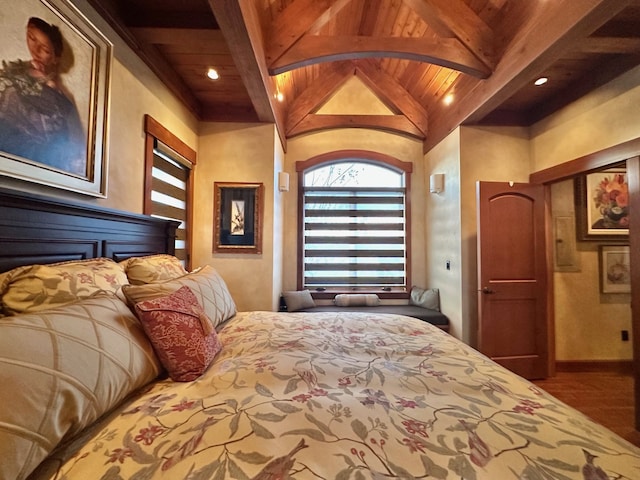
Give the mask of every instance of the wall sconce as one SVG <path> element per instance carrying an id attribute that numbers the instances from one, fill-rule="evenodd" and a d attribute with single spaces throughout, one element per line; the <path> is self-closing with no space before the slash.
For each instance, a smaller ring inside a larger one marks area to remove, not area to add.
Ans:
<path id="1" fill-rule="evenodd" d="M 430 193 L 441 193 L 444 189 L 444 174 L 440 173 L 438 174 L 434 174 L 430 175 Z"/>
<path id="2" fill-rule="evenodd" d="M 286 172 L 279 172 L 278 177 L 278 190 L 281 192 L 285 192 L 289 191 L 289 174 Z"/>

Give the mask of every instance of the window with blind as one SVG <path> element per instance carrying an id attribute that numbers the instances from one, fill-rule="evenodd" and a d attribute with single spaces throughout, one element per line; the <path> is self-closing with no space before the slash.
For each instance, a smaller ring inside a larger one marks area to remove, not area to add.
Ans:
<path id="1" fill-rule="evenodd" d="M 153 216 L 161 218 L 175 220 L 180 222 L 176 235 L 175 248 L 175 256 L 179 258 L 187 269 L 191 268 L 190 262 L 191 234 L 193 169 L 196 161 L 196 153 L 179 139 L 147 114 L 145 120 L 146 145 L 145 166 L 145 190 L 144 213 Z"/>
<path id="2" fill-rule="evenodd" d="M 301 216 L 303 252 L 302 271 L 302 287 L 319 290 L 383 289 L 388 291 L 406 288 L 408 276 L 407 267 L 407 209 L 405 179 L 405 172 L 393 166 L 359 159 L 345 159 L 315 166 L 304 170 L 302 177 L 302 203 Z"/>
<path id="3" fill-rule="evenodd" d="M 153 151 L 152 184 L 151 193 L 151 216 L 175 220 L 180 222 L 176 235 L 175 256 L 181 260 L 186 267 L 188 256 L 187 241 L 187 208 L 189 177 L 192 170 L 186 164 L 185 160 L 180 161 L 180 156 L 156 140 L 156 145 Z"/>

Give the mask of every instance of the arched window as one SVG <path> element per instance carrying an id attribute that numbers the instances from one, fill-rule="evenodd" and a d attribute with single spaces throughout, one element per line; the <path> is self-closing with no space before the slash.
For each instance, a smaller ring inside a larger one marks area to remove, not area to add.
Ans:
<path id="1" fill-rule="evenodd" d="M 409 240 L 407 191 L 411 164 L 370 152 L 336 152 L 330 156 L 317 157 L 299 164 L 301 205 L 299 223 L 302 261 L 300 262 L 299 287 L 319 291 L 405 291 L 408 283 L 408 250 Z"/>

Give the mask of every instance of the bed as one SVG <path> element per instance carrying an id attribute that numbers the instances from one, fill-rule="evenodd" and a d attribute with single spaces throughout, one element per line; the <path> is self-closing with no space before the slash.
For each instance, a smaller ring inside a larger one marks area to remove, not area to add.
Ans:
<path id="1" fill-rule="evenodd" d="M 0 321 L 0 456 L 0 478 L 57 479 L 350 479 L 421 478 L 448 479 L 640 479 L 640 450 L 525 380 L 519 378 L 433 325 L 405 316 L 359 312 L 238 312 L 225 282 L 211 265 L 189 272 L 179 270 L 172 255 L 174 223 L 0 190 L 0 269 L 4 316 Z M 25 278 L 40 281 L 39 295 L 6 295 Z M 70 299 L 69 292 L 80 292 L 82 298 Z M 175 340 L 187 331 L 186 343 Z M 96 280 L 115 286 L 112 291 Z"/>

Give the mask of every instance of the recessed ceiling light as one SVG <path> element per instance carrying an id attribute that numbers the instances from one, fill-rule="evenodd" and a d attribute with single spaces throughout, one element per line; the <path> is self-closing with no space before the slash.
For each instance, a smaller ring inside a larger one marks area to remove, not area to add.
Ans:
<path id="1" fill-rule="evenodd" d="M 219 79 L 219 73 L 213 68 L 209 68 L 207 72 L 207 75 L 209 79 L 215 80 Z"/>
<path id="2" fill-rule="evenodd" d="M 278 91 L 275 96 L 278 101 L 281 102 L 284 100 L 284 96 L 282 92 Z"/>
<path id="3" fill-rule="evenodd" d="M 533 83 L 537 86 L 540 86 L 546 83 L 547 83 L 548 79 L 547 77 L 540 77 Z"/>
<path id="4" fill-rule="evenodd" d="M 443 99 L 443 103 L 448 106 L 452 104 L 454 100 L 454 96 L 452 93 L 448 93 Z"/>

